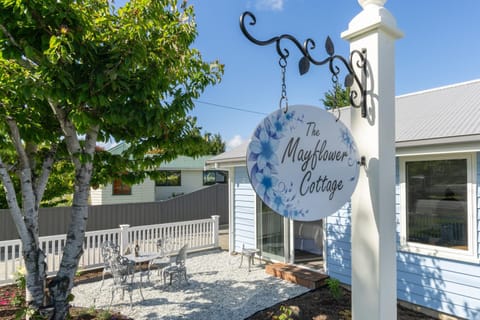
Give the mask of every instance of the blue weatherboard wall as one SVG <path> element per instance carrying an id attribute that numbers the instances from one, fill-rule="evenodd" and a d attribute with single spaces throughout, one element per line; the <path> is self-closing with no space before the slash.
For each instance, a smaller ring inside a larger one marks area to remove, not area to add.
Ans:
<path id="1" fill-rule="evenodd" d="M 406 301 L 446 313 L 469 319 L 480 319 L 480 265 L 476 263 L 470 263 L 398 251 L 397 256 L 397 298 Z M 350 242 L 351 236 L 351 209 L 349 203 L 340 211 L 326 219 L 326 259 L 329 275 L 338 279 L 342 282 L 351 285 L 351 246 Z M 399 247 L 400 217 L 400 205 L 399 166 L 397 160 L 396 179 L 396 199 L 397 243 Z M 477 188 L 476 192 L 477 206 L 480 207 L 480 153 L 477 153 Z M 477 233 L 480 229 L 480 212 L 477 207 Z M 477 246 L 480 253 L 480 232 L 477 237 Z"/>
<path id="2" fill-rule="evenodd" d="M 342 209 L 325 219 L 326 237 L 325 241 L 326 253 L 326 263 L 328 270 L 328 274 L 332 277 L 337 279 L 343 283 L 351 285 L 351 204 L 349 201 Z"/>
<path id="3" fill-rule="evenodd" d="M 248 177 L 246 167 L 235 167 L 234 174 L 234 218 L 233 216 L 235 232 L 234 233 L 234 251 L 240 252 L 243 244 L 245 244 L 245 247 L 254 248 L 256 247 L 255 238 L 255 200 L 256 196 Z"/>

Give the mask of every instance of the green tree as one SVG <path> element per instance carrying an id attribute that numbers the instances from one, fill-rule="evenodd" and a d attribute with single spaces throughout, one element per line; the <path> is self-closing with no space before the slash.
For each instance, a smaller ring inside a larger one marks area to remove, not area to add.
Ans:
<path id="1" fill-rule="evenodd" d="M 72 204 L 72 199 L 74 179 L 74 171 L 72 163 L 69 159 L 60 159 L 52 165 L 52 171 L 48 180 L 46 188 L 40 203 L 41 208 L 42 207 L 68 206 Z M 21 193 L 20 182 L 17 175 L 11 176 L 17 199 L 19 199 L 19 205 L 22 206 L 21 201 Z M 5 190 L 0 179 L 0 182 L 0 205 L 0 209 L 8 209 L 8 205 Z"/>
<path id="2" fill-rule="evenodd" d="M 209 133 L 205 133 L 204 136 L 208 144 L 208 149 L 207 154 L 216 155 L 225 152 L 226 147 L 226 143 L 223 141 L 221 135 L 218 133 L 213 135 L 213 136 Z"/>
<path id="3" fill-rule="evenodd" d="M 41 207 L 69 206 L 72 204 L 73 190 L 75 178 L 75 171 L 72 162 L 67 158 L 62 159 L 57 157 L 57 160 L 52 167 L 52 171 L 48 181 L 44 195 L 40 203 Z"/>
<path id="4" fill-rule="evenodd" d="M 350 88 L 344 88 L 339 84 L 335 82 L 333 89 L 329 90 L 324 94 L 324 98 L 321 100 L 327 110 L 338 107 L 345 107 L 351 105 L 350 100 Z"/>
<path id="5" fill-rule="evenodd" d="M 44 301 L 45 257 L 38 243 L 38 210 L 54 165 L 67 154 L 74 168 L 74 182 L 71 218 L 59 271 L 50 283 L 49 289 L 54 310 L 53 319 L 64 319 L 68 313 L 68 299 L 81 254 L 88 215 L 88 197 L 91 184 L 121 176 L 133 183 L 144 179 L 159 163 L 172 160 L 179 154 L 194 156 L 208 151 L 208 146 L 195 121 L 187 114 L 194 106 L 193 99 L 198 98 L 205 88 L 220 81 L 224 67 L 217 62 L 206 63 L 192 45 L 197 34 L 193 8 L 173 0 L 133 0 L 118 10 L 106 0 L 25 1 L 0 0 L 0 177 L 6 192 L 7 203 L 23 245 L 23 255 L 27 272 L 27 301 L 30 307 L 38 310 Z M 96 150 L 97 142 L 126 141 L 129 147 L 118 156 Z M 19 181 L 21 202 L 13 181 L 15 176 Z M 163 150 L 147 157 L 150 150 Z"/>

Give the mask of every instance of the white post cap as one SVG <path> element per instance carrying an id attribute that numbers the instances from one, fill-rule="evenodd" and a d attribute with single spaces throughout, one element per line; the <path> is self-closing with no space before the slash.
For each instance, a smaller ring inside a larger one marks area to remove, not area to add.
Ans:
<path id="1" fill-rule="evenodd" d="M 358 0 L 358 2 L 362 8 L 364 8 L 368 5 L 372 4 L 378 6 L 384 6 L 386 0 Z"/>
<path id="2" fill-rule="evenodd" d="M 395 17 L 383 6 L 387 0 L 357 0 L 360 5 L 364 9 L 354 18 L 353 18 L 349 24 L 349 29 L 345 31 L 341 34 L 342 38 L 350 41 L 358 37 L 362 37 L 376 29 L 381 29 L 385 32 L 389 33 L 393 38 L 400 38 L 404 35 L 397 27 Z"/>

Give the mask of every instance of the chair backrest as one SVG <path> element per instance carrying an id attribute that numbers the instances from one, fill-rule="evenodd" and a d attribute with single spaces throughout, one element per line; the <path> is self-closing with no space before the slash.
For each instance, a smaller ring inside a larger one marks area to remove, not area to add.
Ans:
<path id="1" fill-rule="evenodd" d="M 175 264 L 179 266 L 184 266 L 185 264 L 186 259 L 187 255 L 187 250 L 188 244 L 185 244 L 179 251 L 177 256 L 176 257 Z"/>
<path id="2" fill-rule="evenodd" d="M 173 244 L 171 239 L 167 237 L 166 238 L 162 238 L 158 239 L 156 244 L 157 248 L 158 253 L 159 252 L 162 257 L 167 256 L 169 256 L 171 252 L 173 249 Z"/>
<path id="3" fill-rule="evenodd" d="M 114 281 L 114 285 L 121 285 L 119 286 L 125 285 L 132 284 L 135 270 L 135 266 L 134 262 L 121 255 L 119 255 L 111 260 L 111 268 Z"/>
<path id="4" fill-rule="evenodd" d="M 110 266 L 112 259 L 116 258 L 120 253 L 119 248 L 117 245 L 110 241 L 106 241 L 102 243 L 101 248 L 101 252 L 104 262 L 105 266 Z"/>

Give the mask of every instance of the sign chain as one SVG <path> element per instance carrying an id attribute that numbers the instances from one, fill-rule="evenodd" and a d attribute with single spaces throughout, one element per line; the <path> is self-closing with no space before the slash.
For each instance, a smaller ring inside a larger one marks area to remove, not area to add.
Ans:
<path id="1" fill-rule="evenodd" d="M 288 101 L 286 89 L 286 84 L 285 77 L 287 62 L 286 57 L 281 56 L 279 60 L 279 64 L 281 68 L 282 78 L 281 92 L 281 96 L 279 104 L 280 109 L 284 108 L 284 113 L 288 113 Z"/>

